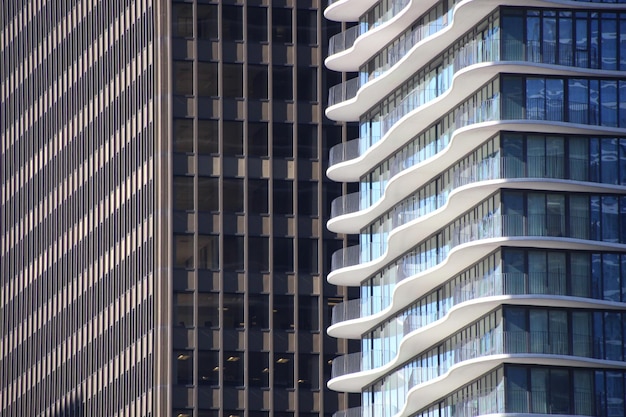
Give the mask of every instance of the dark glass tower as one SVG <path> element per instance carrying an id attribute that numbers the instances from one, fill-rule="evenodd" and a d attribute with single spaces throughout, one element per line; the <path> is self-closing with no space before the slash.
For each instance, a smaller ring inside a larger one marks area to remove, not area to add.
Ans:
<path id="1" fill-rule="evenodd" d="M 108 2 L 36 0 L 2 2 L 1 182 L 0 415 L 9 417 L 29 415 L 75 416 L 314 417 L 348 405 L 347 396 L 326 390 L 331 358 L 345 352 L 346 344 L 325 337 L 331 307 L 343 298 L 345 292 L 324 282 L 332 253 L 344 241 L 324 229 L 330 200 L 341 194 L 341 187 L 324 187 L 327 148 L 342 141 L 347 128 L 324 118 L 327 83 L 322 67 L 329 36 L 341 27 L 324 23 L 318 1 L 215 1 L 129 0 Z"/>

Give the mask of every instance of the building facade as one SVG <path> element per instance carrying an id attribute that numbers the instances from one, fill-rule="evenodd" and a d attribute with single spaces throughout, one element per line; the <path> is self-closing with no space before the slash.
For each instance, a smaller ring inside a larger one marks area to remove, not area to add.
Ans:
<path id="1" fill-rule="evenodd" d="M 331 39 L 327 67 L 339 71 L 359 71 L 357 76 L 330 89 L 327 116 L 334 120 L 359 122 L 359 137 L 331 148 L 328 176 L 338 182 L 358 184 L 358 191 L 333 200 L 329 230 L 357 235 L 359 244 L 333 254 L 329 283 L 360 288 L 360 297 L 335 306 L 329 335 L 361 341 L 361 352 L 336 357 L 328 386 L 336 391 L 361 393 L 361 407 L 338 410 L 337 416 L 397 417 L 556 414 L 588 416 L 622 416 L 626 414 L 626 115 L 626 11 L 622 3 L 533 1 L 508 5 L 474 1 L 331 1 L 324 13 L 329 20 L 357 23 Z"/>
<path id="2" fill-rule="evenodd" d="M 324 21 L 318 1 L 174 1 L 170 0 L 68 1 L 2 1 L 2 20 L 1 177 L 0 416 L 314 417 L 348 405 L 347 396 L 326 390 L 331 358 L 346 351 L 346 343 L 324 337 L 332 306 L 345 297 L 345 291 L 325 283 L 331 251 L 344 245 L 342 239 L 324 229 L 330 200 L 341 194 L 341 186 L 323 187 L 327 148 L 341 141 L 347 127 L 324 118 L 327 79 L 322 67 L 329 35 L 339 32 L 341 25 Z M 331 74 L 330 86 L 341 80 L 341 74 Z"/>

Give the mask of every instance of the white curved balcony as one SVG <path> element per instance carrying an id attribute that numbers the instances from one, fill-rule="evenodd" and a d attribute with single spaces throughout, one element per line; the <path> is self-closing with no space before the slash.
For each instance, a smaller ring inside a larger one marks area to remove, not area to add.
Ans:
<path id="1" fill-rule="evenodd" d="M 466 302 L 485 303 L 485 307 L 477 310 L 471 314 L 465 313 L 467 320 L 479 318 L 475 314 L 481 315 L 493 307 L 492 299 L 486 302 L 482 299 L 497 297 L 509 300 L 514 296 L 526 303 L 544 303 L 546 298 L 559 297 L 560 302 L 568 300 L 582 308 L 593 305 L 611 306 L 613 304 L 606 304 L 601 297 L 594 297 L 591 291 L 592 279 L 589 274 L 519 273 L 490 273 L 478 279 L 460 284 L 454 288 L 452 296 L 438 302 L 436 313 L 420 315 L 413 315 L 402 318 L 403 322 L 402 338 L 417 330 L 430 325 L 441 319 L 458 306 Z M 326 332 L 331 336 L 339 338 L 358 339 L 366 332 L 398 311 L 398 307 L 393 304 L 393 297 L 377 297 L 370 303 L 370 298 L 349 300 L 353 309 L 350 315 L 333 312 L 331 325 Z M 381 334 L 390 333 L 382 329 Z M 399 351 L 399 345 L 393 349 Z M 532 300 L 540 297 L 542 300 Z"/>
<path id="2" fill-rule="evenodd" d="M 331 315 L 331 326 L 337 324 L 347 321 L 369 316 L 377 313 L 385 309 L 389 304 L 391 300 L 387 297 L 380 297 L 375 296 L 365 299 L 354 299 L 345 301 L 337 304 L 333 307 Z"/>
<path id="3" fill-rule="evenodd" d="M 571 216 L 544 215 L 494 215 L 484 219 L 459 225 L 453 228 L 450 240 L 443 246 L 423 256 L 423 261 L 416 263 L 405 256 L 389 276 L 389 285 L 394 287 L 406 279 L 412 279 L 435 269 L 454 262 L 451 256 L 459 257 L 459 252 L 463 252 L 464 261 L 457 260 L 457 267 L 465 267 L 478 260 L 474 256 L 483 256 L 506 241 L 507 245 L 524 247 L 529 245 L 538 247 L 591 250 L 595 249 L 624 250 L 626 245 L 617 243 L 589 240 L 590 219 L 577 219 Z M 426 215 L 415 222 L 405 225 L 389 236 L 389 242 L 386 252 L 372 261 L 367 261 L 361 248 L 357 245 L 342 249 L 334 253 L 331 260 L 331 272 L 327 278 L 328 282 L 334 285 L 359 286 L 362 280 L 371 275 L 408 250 L 412 244 L 417 244 L 438 229 L 444 227 L 449 220 Z M 418 227 L 428 221 L 428 227 Z M 437 282 L 431 288 L 441 283 Z"/>
<path id="4" fill-rule="evenodd" d="M 483 85 L 501 72 L 525 74 L 573 76 L 589 76 L 601 73 L 613 76 L 624 75 L 616 71 L 602 71 L 550 65 L 508 61 L 489 61 L 469 65 L 455 72 L 449 88 L 439 95 L 432 88 L 417 89 L 410 93 L 395 110 L 386 115 L 381 122 L 381 130 L 383 135 L 356 139 L 348 142 L 336 145 L 330 150 L 327 176 L 332 180 L 346 182 L 354 182 L 371 170 L 391 153 L 401 148 L 418 133 L 425 129 L 444 115 L 454 111 L 456 115 L 455 129 L 489 121 L 513 122 L 513 120 L 559 122 L 568 125 L 586 125 L 597 126 L 598 132 L 605 130 L 609 133 L 624 131 L 624 129 L 599 126 L 597 121 L 585 118 L 586 110 L 581 109 L 580 113 L 564 114 L 558 119 L 552 119 L 553 114 L 547 113 L 522 114 L 515 118 L 501 114 L 498 103 L 487 103 L 477 107 L 462 120 L 458 114 L 466 110 L 454 108 L 459 105 L 459 99 L 475 92 L 477 86 Z M 568 105 L 577 105 L 571 102 L 563 104 L 569 112 Z M 545 127 L 556 132 L 562 132 L 554 127 Z M 448 140 L 455 132 L 446 132 Z M 580 130 L 587 126 L 575 126 Z M 487 53 L 480 52 L 481 57 Z M 447 143 L 438 147 L 445 147 Z"/>
<path id="5" fill-rule="evenodd" d="M 390 230 L 394 229 L 431 213 L 446 205 L 449 199 L 459 188 L 474 184 L 472 193 L 480 192 L 480 188 L 476 183 L 497 180 L 510 180 L 500 182 L 512 188 L 528 188 L 527 182 L 533 182 L 538 189 L 570 188 L 574 191 L 594 191 L 619 190 L 626 191 L 623 186 L 599 183 L 588 183 L 589 179 L 579 179 L 578 174 L 589 170 L 587 161 L 576 161 L 571 158 L 559 157 L 527 157 L 526 161 L 510 158 L 490 158 L 469 166 L 458 167 L 453 173 L 451 181 L 435 195 L 431 195 L 416 203 L 412 201 L 408 209 L 400 197 L 411 199 L 411 194 L 427 184 L 425 179 L 431 179 L 431 172 L 425 175 L 423 169 L 418 170 L 402 171 L 407 177 L 396 181 L 395 174 L 390 177 L 384 190 L 378 189 L 352 193 L 334 199 L 331 205 L 330 218 L 327 225 L 328 229 L 337 233 L 356 233 L 393 207 L 394 215 Z M 441 161 L 429 161 L 430 165 L 445 166 Z M 487 193 L 492 192 L 491 188 L 480 194 L 486 197 Z M 472 194 L 468 203 L 477 201 Z M 550 183 L 551 179 L 559 184 Z"/>
<path id="6" fill-rule="evenodd" d="M 354 385 L 355 381 L 361 384 L 381 374 L 393 364 L 400 363 L 415 354 L 414 348 L 419 349 L 439 341 L 442 337 L 455 332 L 502 304 L 581 308 L 599 308 L 611 310 L 624 310 L 626 304 L 591 297 L 591 277 L 587 275 L 581 276 L 561 274 L 560 279 L 555 279 L 554 274 L 491 274 L 480 280 L 454 288 L 454 298 L 440 304 L 441 309 L 428 314 L 403 316 L 388 322 L 380 331 L 382 339 L 396 340 L 398 344 L 374 343 L 386 346 L 387 350 L 382 355 L 378 352 L 367 352 L 359 353 L 363 364 L 356 364 L 354 355 L 350 364 L 346 364 L 341 360 L 342 365 L 331 378 L 375 369 L 372 365 L 376 364 L 383 369 L 377 371 L 342 379 L 337 387 L 339 391 Z M 332 337 L 356 338 L 360 336 L 359 329 L 369 329 L 382 319 L 370 319 L 342 329 L 336 326 L 329 328 L 328 332 Z M 586 282 L 588 289 L 568 287 L 567 279 L 576 282 Z M 399 352 L 397 357 L 390 356 L 390 352 Z M 416 338 L 426 338 L 420 342 L 414 343 Z M 398 320 L 403 324 L 398 328 Z"/>
<path id="7" fill-rule="evenodd" d="M 434 367 L 422 367 L 410 362 L 403 367 L 388 375 L 388 371 L 403 362 L 395 360 L 369 372 L 365 368 L 372 358 L 363 357 L 363 364 L 359 364 L 355 361 L 348 362 L 352 367 L 337 367 L 328 384 L 329 389 L 351 392 L 358 392 L 365 386 L 382 377 L 386 382 L 382 387 L 391 387 L 401 396 L 407 396 L 408 392 L 417 387 L 442 377 L 454 368 L 461 368 L 463 363 L 491 356 L 507 356 L 510 362 L 523 361 L 532 358 L 551 356 L 561 359 L 569 356 L 567 360 L 589 366 L 589 359 L 594 359 L 596 364 L 601 362 L 613 367 L 626 368 L 626 363 L 603 359 L 602 351 L 596 346 L 603 342 L 602 338 L 594 339 L 591 335 L 572 333 L 563 333 L 540 331 L 504 331 L 500 328 L 496 328 L 481 336 L 464 340 L 452 346 L 450 351 L 439 353 L 433 362 L 441 364 Z M 422 351 L 412 349 L 403 356 L 408 359 Z M 349 364 L 340 357 L 340 364 Z M 352 358 L 361 357 L 360 353 Z"/>
<path id="8" fill-rule="evenodd" d="M 340 22 L 353 22 L 358 21 L 360 17 L 378 2 L 380 0 L 328 0 L 327 6 L 324 10 L 324 17 L 329 20 Z"/>

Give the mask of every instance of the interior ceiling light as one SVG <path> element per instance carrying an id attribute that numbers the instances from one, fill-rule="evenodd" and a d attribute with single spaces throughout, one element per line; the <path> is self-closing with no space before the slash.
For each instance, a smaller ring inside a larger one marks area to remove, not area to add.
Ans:
<path id="1" fill-rule="evenodd" d="M 177 357 L 178 360 L 188 360 L 190 357 L 190 355 L 188 354 L 179 354 Z"/>
<path id="2" fill-rule="evenodd" d="M 231 356 L 227 358 L 227 362 L 235 362 L 239 361 L 240 358 L 235 356 Z"/>
<path id="3" fill-rule="evenodd" d="M 287 358 L 280 358 L 278 359 L 277 359 L 276 363 L 282 364 L 287 363 L 291 360 Z"/>

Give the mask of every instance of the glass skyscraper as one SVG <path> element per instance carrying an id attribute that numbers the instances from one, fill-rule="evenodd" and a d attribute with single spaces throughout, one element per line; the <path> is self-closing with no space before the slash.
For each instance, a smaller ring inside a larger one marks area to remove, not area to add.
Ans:
<path id="1" fill-rule="evenodd" d="M 338 182 L 358 184 L 358 191 L 333 200 L 329 230 L 357 235 L 359 244 L 334 252 L 328 282 L 359 288 L 361 296 L 335 306 L 328 334 L 340 338 L 360 340 L 362 351 L 335 358 L 328 387 L 336 391 L 361 393 L 361 407 L 338 410 L 337 417 L 452 417 L 490 415 L 539 415 L 622 416 L 626 414 L 626 57 L 626 8 L 620 3 L 575 1 L 502 4 L 472 1 L 335 0 L 324 11 L 329 20 L 357 23 L 331 39 L 327 67 L 340 71 L 359 71 L 357 76 L 330 88 L 327 114 L 332 120 L 359 122 L 359 137 L 331 148 L 328 176 Z"/>
<path id="2" fill-rule="evenodd" d="M 2 92 L 0 106 L 1 141 L 0 346 L 0 416 L 315 417 L 348 405 L 348 396 L 326 390 L 331 358 L 346 351 L 347 345 L 324 336 L 331 306 L 342 300 L 346 291 L 324 283 L 332 250 L 343 246 L 343 240 L 325 229 L 331 199 L 341 194 L 341 186 L 324 186 L 328 147 L 341 142 L 347 126 L 324 119 L 326 74 L 321 70 L 329 35 L 339 32 L 341 25 L 325 22 L 317 0 L 282 0 L 234 1 L 118 0 L 7 1 L 0 6 Z M 330 74 L 330 86 L 340 81 L 342 75 Z"/>

